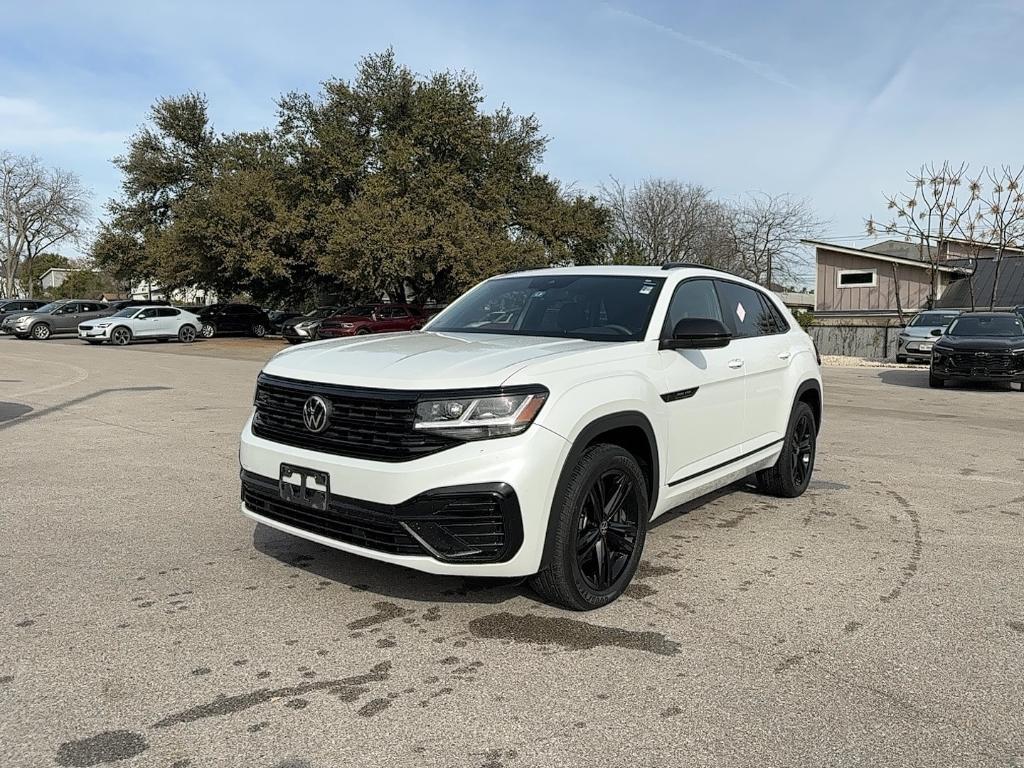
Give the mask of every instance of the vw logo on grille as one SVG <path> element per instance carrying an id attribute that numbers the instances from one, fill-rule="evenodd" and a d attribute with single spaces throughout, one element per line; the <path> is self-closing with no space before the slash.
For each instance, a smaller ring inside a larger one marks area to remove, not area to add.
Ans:
<path id="1" fill-rule="evenodd" d="M 319 433 L 323 431 L 328 427 L 332 408 L 330 403 L 319 395 L 315 395 L 308 398 L 303 405 L 303 419 L 305 426 L 310 432 Z"/>

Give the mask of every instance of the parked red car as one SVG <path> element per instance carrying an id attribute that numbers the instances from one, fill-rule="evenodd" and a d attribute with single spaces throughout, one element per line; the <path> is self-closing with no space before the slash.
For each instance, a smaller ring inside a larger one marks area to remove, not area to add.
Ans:
<path id="1" fill-rule="evenodd" d="M 404 304 L 377 304 L 348 307 L 343 314 L 331 316 L 322 322 L 318 331 L 318 338 L 323 339 L 375 333 L 415 330 L 422 327 L 428 319 L 420 307 Z"/>

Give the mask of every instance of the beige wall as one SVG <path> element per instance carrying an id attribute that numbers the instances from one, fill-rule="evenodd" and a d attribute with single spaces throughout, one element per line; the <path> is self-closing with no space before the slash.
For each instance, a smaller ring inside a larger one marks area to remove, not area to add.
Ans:
<path id="1" fill-rule="evenodd" d="M 817 270 L 816 311 L 896 310 L 896 283 L 893 277 L 892 262 L 873 259 L 833 251 L 820 247 L 816 249 L 817 259 Z M 925 306 L 929 292 L 929 270 L 926 265 L 922 267 L 895 263 L 900 286 L 900 297 L 904 311 L 912 311 Z M 876 270 L 876 286 L 838 287 L 838 275 L 841 270 Z M 946 284 L 945 275 L 940 274 L 940 285 Z"/>

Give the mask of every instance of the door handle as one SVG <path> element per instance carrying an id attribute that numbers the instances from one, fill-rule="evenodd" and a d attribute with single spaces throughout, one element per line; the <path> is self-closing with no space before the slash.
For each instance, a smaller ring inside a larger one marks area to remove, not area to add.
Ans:
<path id="1" fill-rule="evenodd" d="M 744 366 L 744 361 L 741 359 L 733 359 L 728 362 L 728 367 L 732 369 L 738 369 Z"/>
<path id="2" fill-rule="evenodd" d="M 782 360 L 786 360 L 790 359 L 791 355 L 791 351 L 785 351 L 778 354 L 778 358 Z"/>

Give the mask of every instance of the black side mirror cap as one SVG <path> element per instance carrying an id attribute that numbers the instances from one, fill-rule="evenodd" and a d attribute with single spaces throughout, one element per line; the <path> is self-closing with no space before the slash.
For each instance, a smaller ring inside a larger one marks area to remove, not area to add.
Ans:
<path id="1" fill-rule="evenodd" d="M 719 320 L 708 318 L 684 318 L 676 324 L 671 337 L 661 339 L 659 343 L 659 349 L 708 349 L 725 347 L 730 343 L 732 335 L 728 328 Z"/>

